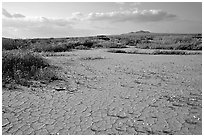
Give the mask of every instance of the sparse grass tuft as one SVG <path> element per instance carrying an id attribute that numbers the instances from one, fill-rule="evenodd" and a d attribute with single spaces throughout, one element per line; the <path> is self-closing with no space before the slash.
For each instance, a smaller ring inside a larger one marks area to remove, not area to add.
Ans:
<path id="1" fill-rule="evenodd" d="M 54 52 L 41 52 L 40 55 L 44 56 L 42 57 L 47 57 L 60 56 L 67 56 L 67 55 L 60 53 L 62 54 L 57 54 Z"/>
<path id="2" fill-rule="evenodd" d="M 81 60 L 96 60 L 105 59 L 103 57 L 82 57 Z"/>
<path id="3" fill-rule="evenodd" d="M 82 50 L 87 50 L 91 49 L 83 45 L 78 45 L 80 46 L 75 47 L 75 49 Z"/>

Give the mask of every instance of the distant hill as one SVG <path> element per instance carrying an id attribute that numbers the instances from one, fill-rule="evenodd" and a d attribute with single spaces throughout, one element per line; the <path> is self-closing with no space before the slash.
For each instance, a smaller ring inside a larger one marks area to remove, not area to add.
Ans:
<path id="1" fill-rule="evenodd" d="M 141 31 L 131 32 L 125 34 L 135 34 L 144 33 L 142 34 L 146 33 L 144 34 L 149 33 L 151 32 L 149 31 L 139 30 Z"/>
<path id="2" fill-rule="evenodd" d="M 141 30 L 136 32 L 134 33 L 150 33 L 150 31 L 145 31 Z"/>

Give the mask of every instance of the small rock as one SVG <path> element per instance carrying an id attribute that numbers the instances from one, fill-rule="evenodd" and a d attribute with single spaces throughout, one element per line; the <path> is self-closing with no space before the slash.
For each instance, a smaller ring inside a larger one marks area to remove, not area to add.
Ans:
<path id="1" fill-rule="evenodd" d="M 9 122 L 7 119 L 3 118 L 2 121 L 2 126 L 5 126 L 10 123 Z"/>
<path id="2" fill-rule="evenodd" d="M 55 90 L 60 91 L 66 90 L 66 87 L 55 87 Z"/>
<path id="3" fill-rule="evenodd" d="M 120 112 L 117 116 L 121 118 L 126 118 L 127 116 L 128 115 L 124 112 Z"/>
<path id="4" fill-rule="evenodd" d="M 184 106 L 184 104 L 178 103 L 174 102 L 176 103 L 172 103 L 173 106 L 182 107 Z"/>
<path id="5" fill-rule="evenodd" d="M 197 124 L 198 122 L 198 120 L 194 118 L 189 118 L 185 120 L 186 123 L 191 124 Z"/>

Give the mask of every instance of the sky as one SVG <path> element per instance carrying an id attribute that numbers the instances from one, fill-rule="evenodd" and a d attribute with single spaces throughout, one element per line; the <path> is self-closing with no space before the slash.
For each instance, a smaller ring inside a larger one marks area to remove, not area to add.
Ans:
<path id="1" fill-rule="evenodd" d="M 98 35 L 103 34 L 107 35 L 112 34 L 119 34 L 143 30 L 160 33 L 202 33 L 202 3 L 200 2 L 162 2 L 88 2 L 39 2 L 2 2 L 2 36 L 12 38 L 34 38 L 57 37 L 65 37 L 88 36 Z"/>

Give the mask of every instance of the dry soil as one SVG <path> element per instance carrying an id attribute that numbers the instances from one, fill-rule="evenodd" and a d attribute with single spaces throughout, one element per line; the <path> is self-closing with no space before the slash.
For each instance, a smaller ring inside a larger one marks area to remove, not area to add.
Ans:
<path id="1" fill-rule="evenodd" d="M 43 134 L 51 135 L 52 134 L 89 134 L 118 134 L 124 134 L 128 135 L 135 134 L 182 134 L 189 135 L 202 134 L 202 55 L 146 55 L 110 53 L 103 49 L 79 51 L 60 53 L 59 56 L 47 57 L 54 65 L 61 67 L 59 74 L 64 80 L 55 81 L 49 84 L 36 83 L 34 87 L 21 87 L 21 89 L 12 90 L 2 89 L 2 134 L 22 134 L 27 135 L 34 134 L 38 135 Z"/>

